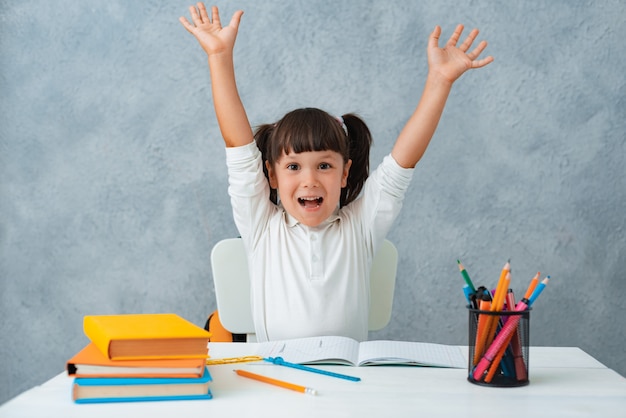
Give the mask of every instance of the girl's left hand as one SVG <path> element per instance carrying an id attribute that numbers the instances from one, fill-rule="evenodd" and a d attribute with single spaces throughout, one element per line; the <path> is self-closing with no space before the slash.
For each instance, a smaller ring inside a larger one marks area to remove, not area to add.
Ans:
<path id="1" fill-rule="evenodd" d="M 441 34 L 441 26 L 436 26 L 429 38 L 427 53 L 430 73 L 440 76 L 445 80 L 451 83 L 457 79 L 466 71 L 470 69 L 484 67 L 494 60 L 492 56 L 487 56 L 486 58 L 478 59 L 479 55 L 483 52 L 487 45 L 487 41 L 482 41 L 470 52 L 468 52 L 479 32 L 478 29 L 473 29 L 462 44 L 458 46 L 457 45 L 462 33 L 464 26 L 459 24 L 450 38 L 443 48 L 438 47 L 439 38 Z"/>

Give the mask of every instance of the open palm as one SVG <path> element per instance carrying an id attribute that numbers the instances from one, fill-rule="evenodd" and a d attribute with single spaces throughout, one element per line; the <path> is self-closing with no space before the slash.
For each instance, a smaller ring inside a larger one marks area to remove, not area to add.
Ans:
<path id="1" fill-rule="evenodd" d="M 210 18 L 207 11 L 203 3 L 198 3 L 197 9 L 194 5 L 189 8 L 192 20 L 192 24 L 184 17 L 180 17 L 180 21 L 188 32 L 190 32 L 198 41 L 205 52 L 209 55 L 232 51 L 237 34 L 239 23 L 244 11 L 239 11 L 235 12 L 228 26 L 222 27 L 217 7 L 212 7 L 211 16 Z"/>
<path id="2" fill-rule="evenodd" d="M 441 29 L 438 25 L 431 34 L 428 43 L 428 61 L 430 71 L 435 72 L 450 82 L 454 82 L 457 79 L 466 71 L 473 68 L 479 68 L 485 66 L 493 61 L 493 57 L 489 56 L 482 59 L 477 59 L 487 45 L 487 41 L 481 41 L 472 51 L 468 52 L 479 32 L 478 29 L 473 29 L 462 44 L 457 46 L 463 30 L 463 25 L 458 25 L 445 46 L 441 48 L 437 45 L 441 34 Z"/>

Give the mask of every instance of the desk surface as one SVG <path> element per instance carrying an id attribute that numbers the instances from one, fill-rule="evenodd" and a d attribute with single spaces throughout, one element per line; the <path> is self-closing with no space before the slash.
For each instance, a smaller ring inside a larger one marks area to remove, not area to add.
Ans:
<path id="1" fill-rule="evenodd" d="M 214 399 L 206 401 L 181 401 L 77 405 L 69 399 L 72 379 L 61 373 L 42 385 L 31 389 L 0 406 L 0 417 L 112 417 L 119 418 L 127 416 L 174 417 L 231 417 L 372 417 L 391 416 L 395 417 L 425 415 L 430 416 L 501 417 L 556 416 L 579 417 L 626 417 L 626 379 L 577 348 L 530 347 L 530 385 L 516 388 L 494 388 L 475 385 L 468 382 L 466 369 L 453 369 L 410 367 L 363 367 L 325 366 L 321 368 L 361 377 L 362 382 L 353 382 L 264 363 L 211 366 L 210 370 L 214 380 L 211 387 Z M 310 396 L 240 377 L 231 371 L 234 367 L 250 370 L 317 389 L 318 396 Z M 249 344 L 210 344 L 211 357 L 232 357 L 252 352 Z"/>

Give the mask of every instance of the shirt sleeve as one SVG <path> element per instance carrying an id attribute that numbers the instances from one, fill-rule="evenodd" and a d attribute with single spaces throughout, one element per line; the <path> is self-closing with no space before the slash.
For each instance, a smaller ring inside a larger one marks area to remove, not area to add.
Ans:
<path id="1" fill-rule="evenodd" d="M 228 169 L 229 183 L 228 190 L 233 211 L 234 220 L 239 232 L 246 243 L 250 245 L 257 239 L 259 232 L 268 221 L 272 212 L 276 210 L 276 206 L 269 200 L 269 185 L 263 171 L 261 154 L 254 141 L 244 146 L 226 148 L 226 160 Z"/>
<path id="2" fill-rule="evenodd" d="M 413 176 L 414 168 L 402 168 L 389 153 L 366 181 L 363 193 L 359 199 L 354 202 L 358 207 L 366 234 L 371 239 L 374 253 L 377 249 L 379 244 L 383 241 L 401 210 L 404 198 Z"/>

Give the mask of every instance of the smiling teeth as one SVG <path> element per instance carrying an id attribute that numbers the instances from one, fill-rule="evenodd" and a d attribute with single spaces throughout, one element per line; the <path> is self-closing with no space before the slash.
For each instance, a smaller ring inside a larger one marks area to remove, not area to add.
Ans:
<path id="1" fill-rule="evenodd" d="M 311 207 L 312 202 L 313 203 L 318 205 L 318 206 L 322 204 L 323 198 L 319 197 L 300 197 L 302 198 L 298 198 L 298 202 L 301 204 L 299 205 Z"/>

